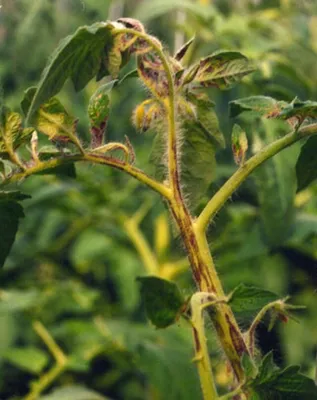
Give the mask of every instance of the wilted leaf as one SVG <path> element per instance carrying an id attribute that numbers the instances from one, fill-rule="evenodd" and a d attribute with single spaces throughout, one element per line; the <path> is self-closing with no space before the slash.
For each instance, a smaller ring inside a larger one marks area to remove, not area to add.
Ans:
<path id="1" fill-rule="evenodd" d="M 62 40 L 60 44 L 51 57 L 44 71 L 28 111 L 27 119 L 29 120 L 37 109 L 44 103 L 59 92 L 67 79 L 71 78 L 77 91 L 81 90 L 93 77 L 97 75 L 104 57 L 107 53 L 107 49 L 111 48 L 112 42 L 112 37 L 111 33 L 112 25 L 104 22 L 99 22 L 89 26 L 85 26 L 81 27 L 73 34 Z"/>
<path id="2" fill-rule="evenodd" d="M 152 92 L 155 97 L 166 97 L 168 94 L 168 82 L 165 70 L 162 61 L 158 55 L 154 52 L 151 52 L 138 57 L 138 62 L 137 67 L 139 76 L 148 89 Z"/>
<path id="3" fill-rule="evenodd" d="M 151 277 L 139 277 L 138 279 L 141 284 L 141 293 L 147 314 L 152 323 L 158 328 L 164 328 L 174 323 L 180 315 L 182 308 L 184 305 L 185 301 L 179 289 L 175 283 L 159 278 L 149 276 Z"/>
<path id="4" fill-rule="evenodd" d="M 91 147 L 94 148 L 100 146 L 103 142 L 104 134 L 106 130 L 110 107 L 110 95 L 111 91 L 115 84 L 116 84 L 117 80 L 113 80 L 106 84 L 99 87 L 90 99 L 88 107 L 88 114 L 90 122 L 90 129 L 92 137 L 92 142 Z"/>
<path id="5" fill-rule="evenodd" d="M 177 61 L 181 61 L 185 55 L 186 55 L 187 51 L 193 42 L 195 38 L 196 37 L 193 37 L 185 43 L 180 49 L 178 49 L 174 56 L 174 57 Z"/>
<path id="6" fill-rule="evenodd" d="M 49 360 L 48 354 L 41 350 L 34 347 L 28 346 L 30 347 L 26 347 L 16 348 L 18 347 L 11 348 L 3 355 L 4 359 L 19 368 L 25 370 L 34 374 L 39 374 L 44 369 L 47 364 Z"/>
<path id="7" fill-rule="evenodd" d="M 31 134 L 34 130 L 26 129 L 22 129 L 22 120 L 20 115 L 16 112 L 12 112 L 6 107 L 2 107 L 1 111 L 0 120 L 0 155 L 6 157 L 6 154 L 11 151 L 15 151 Z"/>
<path id="8" fill-rule="evenodd" d="M 6 258 L 9 253 L 12 246 L 13 245 L 18 228 L 19 220 L 20 218 L 24 217 L 23 209 L 21 205 L 16 200 L 21 200 L 31 197 L 15 191 L 13 192 L 0 192 L 0 224 L 1 228 L 0 239 L 0 267 L 2 267 Z"/>
<path id="9" fill-rule="evenodd" d="M 221 89 L 230 89 L 245 76 L 250 73 L 254 72 L 254 68 L 246 57 L 239 52 L 229 51 L 218 51 L 203 59 L 199 63 L 200 67 L 195 77 L 194 81 L 205 87 L 215 86 Z"/>
<path id="10" fill-rule="evenodd" d="M 297 190 L 299 191 L 305 188 L 317 178 L 317 159 L 316 155 L 317 147 L 317 135 L 309 138 L 306 142 L 301 148 L 300 154 L 297 161 L 296 166 L 297 186 Z"/>
<path id="11" fill-rule="evenodd" d="M 33 125 L 37 130 L 49 136 L 49 138 L 54 140 L 60 138 L 71 141 L 76 132 L 76 119 L 69 114 L 61 103 L 57 98 L 52 97 L 47 103 L 43 104 L 34 112 L 28 122 Z M 22 110 L 26 116 L 28 113 L 33 99 L 36 93 L 36 88 L 32 87 L 27 90 L 21 104 Z"/>
<path id="12" fill-rule="evenodd" d="M 239 125 L 235 124 L 233 127 L 232 132 L 232 149 L 234 157 L 235 163 L 238 165 L 243 165 L 245 160 L 246 152 L 248 148 L 248 140 L 245 132 Z"/>
<path id="13" fill-rule="evenodd" d="M 233 294 L 230 300 L 230 304 L 234 313 L 238 313 L 243 316 L 248 317 L 257 313 L 267 304 L 280 298 L 272 292 L 253 286 L 249 286 L 244 284 L 240 284 L 235 290 L 234 288 Z"/>

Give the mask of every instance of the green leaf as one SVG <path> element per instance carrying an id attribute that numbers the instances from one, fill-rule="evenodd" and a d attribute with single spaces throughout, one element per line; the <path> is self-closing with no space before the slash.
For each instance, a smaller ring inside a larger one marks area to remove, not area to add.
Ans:
<path id="1" fill-rule="evenodd" d="M 38 301 L 39 295 L 38 291 L 34 289 L 29 290 L 24 290 L 26 291 L 18 290 L 4 290 L 0 291 L 0 314 L 12 313 L 13 312 L 22 311 L 32 307 L 36 305 Z"/>
<path id="2" fill-rule="evenodd" d="M 183 189 L 186 197 L 188 198 L 189 204 L 192 209 L 195 208 L 206 192 L 215 177 L 216 163 L 215 154 L 216 150 L 216 146 L 214 142 L 214 138 L 204 129 L 194 123 L 184 123 L 184 141 L 182 146 L 181 173 L 182 181 L 184 185 Z"/>
<path id="3" fill-rule="evenodd" d="M 252 115 L 259 116 L 263 116 L 270 117 L 277 116 L 280 112 L 288 103 L 282 101 L 278 101 L 273 98 L 265 96 L 250 96 L 252 97 L 243 98 L 239 99 L 229 102 L 229 113 L 230 117 L 234 118 L 245 112 L 251 113 Z"/>
<path id="4" fill-rule="evenodd" d="M 0 267 L 2 267 L 6 258 L 7 257 L 14 242 L 15 238 L 18 228 L 20 218 L 24 217 L 23 208 L 17 201 L 25 199 L 30 197 L 14 190 L 13 192 L 0 192 L 0 224 L 1 228 L 0 241 Z"/>
<path id="5" fill-rule="evenodd" d="M 118 86 L 125 82 L 127 80 L 133 78 L 138 78 L 138 71 L 137 69 L 133 69 L 127 73 L 122 77 L 121 76 L 115 85 L 115 86 L 119 85 Z"/>
<path id="6" fill-rule="evenodd" d="M 254 68 L 246 57 L 239 52 L 229 51 L 218 51 L 203 59 L 199 63 L 200 67 L 195 77 L 194 81 L 205 87 L 215 86 L 221 89 L 230 89 L 245 76 L 250 73 L 254 72 Z"/>
<path id="7" fill-rule="evenodd" d="M 67 385 L 69 386 L 60 387 L 54 390 L 50 394 L 40 397 L 39 400 L 107 400 L 108 398 L 92 390 L 80 385 Z"/>
<path id="8" fill-rule="evenodd" d="M 174 323 L 178 318 L 184 305 L 185 301 L 179 289 L 175 283 L 160 278 L 149 276 L 151 277 L 141 277 L 137 278 L 141 285 L 141 293 L 144 302 L 147 315 L 153 324 L 158 328 L 164 328 Z"/>
<path id="9" fill-rule="evenodd" d="M 272 292 L 254 286 L 250 286 L 243 284 L 241 284 L 234 289 L 232 296 L 230 300 L 230 304 L 234 313 L 238 313 L 247 318 L 257 313 L 267 304 L 280 298 Z"/>
<path id="10" fill-rule="evenodd" d="M 257 369 L 253 361 L 250 356 L 245 351 L 242 355 L 241 362 L 243 369 L 247 378 L 255 378 L 255 377 L 257 374 Z"/>
<path id="11" fill-rule="evenodd" d="M 186 328 L 185 321 L 179 321 L 181 327 L 175 325 L 165 330 L 154 330 L 152 326 L 141 324 L 137 324 L 127 320 L 105 320 L 104 325 L 105 329 L 110 333 L 109 342 L 110 349 L 113 349 L 113 339 L 120 337 L 124 347 L 137 357 L 137 365 L 158 394 L 159 398 L 171 400 L 194 400 L 200 392 L 198 375 L 195 369 L 194 363 L 190 362 L 192 357 L 192 339 L 190 330 Z"/>
<path id="12" fill-rule="evenodd" d="M 69 114 L 57 98 L 51 97 L 49 101 L 42 105 L 32 114 L 32 118 L 29 119 L 29 123 L 33 125 L 35 129 L 45 134 L 51 139 L 56 139 L 63 138 L 71 141 L 76 132 L 76 119 Z M 36 93 L 36 88 L 32 87 L 27 90 L 21 104 L 22 109 L 25 115 L 27 115 L 33 100 Z"/>
<path id="13" fill-rule="evenodd" d="M 265 382 L 266 381 L 279 369 L 274 363 L 273 355 L 273 351 L 271 351 L 265 355 L 262 360 L 261 364 L 259 368 L 259 372 L 256 378 L 259 383 Z"/>
<path id="14" fill-rule="evenodd" d="M 300 367 L 296 366 L 289 366 L 282 370 L 275 366 L 273 362 L 272 352 L 269 352 L 263 359 L 260 367 L 258 376 L 251 382 L 250 387 L 258 397 L 252 397 L 254 398 L 265 399 L 298 400 L 309 400 L 317 398 L 317 389 L 313 381 L 299 372 Z"/>
<path id="15" fill-rule="evenodd" d="M 297 186 L 297 190 L 299 191 L 305 188 L 317 178 L 317 159 L 316 155 L 317 147 L 317 136 L 311 136 L 301 148 L 300 154 L 297 161 L 296 166 Z"/>
<path id="16" fill-rule="evenodd" d="M 215 154 L 216 148 L 215 139 L 200 125 L 193 121 L 185 121 L 183 127 L 183 134 L 181 164 L 181 178 L 183 185 L 183 190 L 188 201 L 189 206 L 194 209 L 205 194 L 215 176 L 216 162 Z M 166 169 L 164 157 L 165 151 L 165 139 L 163 135 L 157 134 L 154 140 L 149 162 L 155 167 L 155 175 L 158 180 L 164 180 L 166 175 Z"/>
<path id="17" fill-rule="evenodd" d="M 0 155 L 5 156 L 7 155 L 8 151 L 14 151 L 30 136 L 34 129 L 22 129 L 22 120 L 20 114 L 15 112 L 11 112 L 9 108 L 3 107 L 0 112 Z"/>
<path id="18" fill-rule="evenodd" d="M 253 177 L 256 185 L 258 200 L 260 208 L 260 217 L 265 240 L 267 244 L 274 248 L 282 244 L 288 237 L 291 233 L 291 227 L 293 222 L 294 212 L 294 199 L 296 191 L 296 177 L 295 166 L 299 151 L 299 144 L 296 144 L 284 150 L 267 161 L 254 172 Z M 276 122 L 284 123 L 280 121 L 274 121 L 264 120 L 266 141 L 270 142 L 274 140 L 276 136 L 285 133 L 285 129 L 276 128 Z"/>
<path id="19" fill-rule="evenodd" d="M 220 130 L 219 123 L 217 115 L 215 111 L 215 104 L 208 97 L 201 94 L 199 96 L 195 94 L 188 94 L 188 97 L 191 103 L 194 105 L 196 113 L 196 122 L 200 128 L 206 132 L 210 138 L 214 140 L 217 145 L 223 148 L 225 147 L 225 140 L 223 134 Z"/>
<path id="20" fill-rule="evenodd" d="M 186 331 L 185 327 L 180 328 L 175 326 L 165 331 L 161 332 L 155 341 L 144 340 L 140 344 L 137 350 L 140 358 L 140 363 L 143 373 L 147 374 L 149 382 L 152 384 L 161 399 L 176 400 L 188 400 L 199 399 L 200 393 L 198 375 L 191 360 L 192 356 L 190 339 L 185 341 L 181 332 L 173 332 L 173 329 L 180 331 Z"/>
<path id="21" fill-rule="evenodd" d="M 288 240 L 287 244 L 291 245 L 296 243 L 300 244 L 301 243 L 307 242 L 308 237 L 317 234 L 317 215 L 311 213 L 301 212 L 297 212 L 295 216 L 294 222 L 292 228 L 292 234 Z"/>
<path id="22" fill-rule="evenodd" d="M 19 368 L 25 370 L 34 374 L 38 374 L 42 372 L 45 367 L 48 363 L 49 359 L 48 355 L 43 351 L 34 347 L 30 347 L 18 348 L 17 347 L 11 348 L 3 355 L 4 359 Z"/>
<path id="23" fill-rule="evenodd" d="M 27 119 L 29 120 L 37 109 L 44 103 L 59 92 L 68 78 L 71 78 L 77 91 L 83 89 L 88 82 L 98 73 L 105 55 L 112 44 L 112 37 L 111 33 L 112 25 L 104 22 L 99 22 L 89 26 L 84 26 L 79 28 L 74 34 L 67 37 L 61 42 L 51 57 L 44 71 L 34 97 L 28 111 Z"/>

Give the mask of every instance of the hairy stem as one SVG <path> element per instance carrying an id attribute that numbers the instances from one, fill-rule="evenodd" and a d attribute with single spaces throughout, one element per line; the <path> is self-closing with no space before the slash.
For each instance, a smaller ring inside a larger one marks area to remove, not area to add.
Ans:
<path id="1" fill-rule="evenodd" d="M 81 161 L 94 163 L 95 164 L 101 164 L 110 166 L 123 171 L 132 176 L 142 183 L 144 183 L 152 189 L 160 194 L 168 200 L 171 196 L 171 190 L 165 185 L 148 176 L 144 172 L 125 162 L 96 153 L 92 152 L 91 153 L 79 154 L 61 157 L 45 161 L 41 161 L 37 163 L 32 167 L 28 168 L 24 171 L 12 175 L 6 178 L 0 185 L 1 186 L 20 181 L 27 177 L 40 172 L 44 172 L 53 168 L 69 163 Z"/>
<path id="2" fill-rule="evenodd" d="M 283 137 L 268 145 L 243 164 L 226 182 L 211 199 L 201 213 L 197 220 L 197 225 L 201 231 L 206 229 L 210 221 L 221 208 L 234 192 L 257 167 L 270 158 L 299 140 L 305 137 L 317 134 L 317 124 L 313 124 L 302 127 L 297 132 L 291 132 Z"/>
<path id="3" fill-rule="evenodd" d="M 167 76 L 168 86 L 168 101 L 164 101 L 168 119 L 167 145 L 168 153 L 168 166 L 169 184 L 172 191 L 171 195 L 168 199 L 170 209 L 179 228 L 181 236 L 186 247 L 194 278 L 200 291 L 212 293 L 218 297 L 222 297 L 224 293 L 211 256 L 205 235 L 201 235 L 194 225 L 194 222 L 187 208 L 183 199 L 180 187 L 180 176 L 178 166 L 178 152 L 176 112 L 176 107 L 175 90 L 173 80 L 173 73 L 167 58 L 162 50 L 158 45 L 145 35 L 129 30 L 124 30 L 143 38 L 150 43 L 161 59 Z M 239 382 L 243 381 L 244 377 L 244 372 L 240 360 L 242 353 L 247 351 L 242 335 L 232 312 L 228 305 L 222 304 L 217 307 L 210 313 L 219 338 L 225 352 L 228 357 L 235 375 Z"/>
<path id="4" fill-rule="evenodd" d="M 210 301 L 212 296 L 208 293 L 198 292 L 191 297 L 191 309 L 192 313 L 191 322 L 193 331 L 193 335 L 195 352 L 195 357 L 193 361 L 196 362 L 200 380 L 204 400 L 217 400 L 218 396 L 214 380 L 206 341 L 204 324 L 203 311 L 203 306 L 205 301 L 209 301 L 209 305 L 214 305 L 218 300 Z"/>

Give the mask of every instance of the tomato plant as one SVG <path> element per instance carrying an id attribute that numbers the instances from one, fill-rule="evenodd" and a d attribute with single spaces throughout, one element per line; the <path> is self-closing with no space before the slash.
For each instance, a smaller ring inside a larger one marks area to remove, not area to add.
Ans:
<path id="1" fill-rule="evenodd" d="M 261 322 L 268 314 L 270 329 L 279 321 L 286 322 L 300 306 L 291 304 L 288 297 L 281 297 L 270 291 L 253 286 L 241 284 L 226 294 L 216 268 L 207 236 L 218 213 L 244 181 L 263 163 L 272 167 L 264 171 L 259 169 L 256 179 L 259 186 L 272 186 L 271 176 L 274 172 L 272 161 L 277 154 L 287 151 L 287 157 L 278 159 L 290 167 L 290 174 L 296 175 L 297 187 L 302 190 L 317 177 L 314 156 L 317 128 L 317 102 L 297 99 L 285 101 L 262 95 L 257 95 L 233 100 L 229 103 L 230 115 L 235 121 L 232 130 L 232 156 L 237 166 L 235 171 L 201 207 L 201 202 L 214 176 L 217 149 L 225 148 L 226 142 L 220 129 L 214 103 L 208 96 L 208 89 L 228 90 L 255 71 L 255 64 L 239 51 L 218 50 L 188 64 L 184 61 L 195 39 L 189 40 L 172 56 L 158 39 L 147 32 L 140 21 L 130 18 L 120 18 L 115 21 L 102 22 L 80 27 L 76 32 L 63 40 L 52 55 L 37 86 L 27 89 L 21 102 L 22 114 L 12 111 L 1 102 L 0 164 L 1 168 L 0 217 L 3 229 L 0 247 L 0 263 L 4 263 L 13 243 L 23 211 L 21 203 L 29 196 L 16 190 L 9 190 L 12 185 L 33 175 L 58 172 L 74 174 L 74 163 L 96 164 L 116 169 L 140 182 L 162 198 L 169 212 L 175 234 L 184 246 L 197 291 L 186 298 L 172 280 L 173 274 L 169 268 L 162 269 L 144 243 L 138 229 L 144 210 L 140 209 L 134 218 L 127 218 L 118 211 L 116 216 L 140 252 L 149 274 L 138 279 L 145 309 L 150 320 L 158 328 L 165 328 L 182 320 L 192 329 L 194 358 L 204 399 L 248 398 L 252 399 L 277 398 L 311 399 L 317 394 L 314 382 L 300 372 L 298 366 L 276 367 L 271 352 L 262 355 L 256 346 L 256 331 Z M 135 128 L 143 134 L 155 130 L 150 159 L 155 171 L 152 176 L 137 166 L 137 154 L 128 136 L 122 141 L 108 141 L 107 127 L 111 112 L 112 95 L 132 79 L 138 79 L 147 90 L 148 98 L 136 105 L 132 117 Z M 90 141 L 81 140 L 77 130 L 78 118 L 68 112 L 57 96 L 67 80 L 71 80 L 76 90 L 80 91 L 94 78 L 98 80 L 109 77 L 91 97 L 87 109 L 90 126 Z M 41 322 L 36 320 L 32 326 L 55 358 L 56 364 L 36 381 L 25 399 L 35 399 L 59 376 L 71 365 L 72 361 L 61 349 Z M 205 314 L 213 324 L 215 334 L 225 355 L 228 380 L 226 393 L 219 395 L 206 339 Z M 287 235 L 288 202 L 286 200 L 282 223 L 274 233 L 274 244 L 279 245 Z M 256 314 L 246 329 L 241 329 L 237 321 L 237 314 Z M 264 192 L 261 201 L 266 204 L 262 211 L 269 213 L 273 210 Z M 133 57 L 136 61 L 136 68 L 121 72 Z M 296 191 L 295 185 L 289 185 L 289 196 L 291 202 Z M 254 133 L 254 125 L 262 120 L 258 133 Z M 300 149 L 296 146 L 300 141 L 305 143 Z M 264 231 L 271 227 L 264 223 Z"/>

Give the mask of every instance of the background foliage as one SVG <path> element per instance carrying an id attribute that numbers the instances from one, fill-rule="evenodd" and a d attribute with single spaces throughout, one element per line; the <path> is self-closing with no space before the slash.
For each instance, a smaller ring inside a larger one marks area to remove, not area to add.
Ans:
<path id="1" fill-rule="evenodd" d="M 160 276 L 176 280 L 186 297 L 195 291 L 186 260 L 163 204 L 143 187 L 117 172 L 103 167 L 78 165 L 76 181 L 64 169 L 60 174 L 32 177 L 18 186 L 32 197 L 23 201 L 25 217 L 20 227 L 17 239 L 1 273 L 0 312 L 0 399 L 21 398 L 29 392 L 31 382 L 54 365 L 54 358 L 34 329 L 34 321 L 40 321 L 55 339 L 71 362 L 48 389 L 42 399 L 193 399 L 200 395 L 195 368 L 190 362 L 192 351 L 190 330 L 181 324 L 164 330 L 156 330 L 146 322 L 136 277 L 152 273 L 154 264 Z M 37 83 L 47 58 L 61 39 L 81 25 L 122 16 L 133 16 L 145 22 L 150 32 L 160 37 L 173 51 L 194 35 L 197 35 L 187 61 L 206 55 L 219 48 L 239 50 L 255 61 L 258 71 L 234 89 L 220 93 L 210 89 L 210 98 L 216 102 L 216 109 L 228 148 L 217 153 L 217 167 L 215 177 L 201 205 L 236 168 L 229 147 L 232 123 L 228 116 L 228 102 L 239 97 L 263 94 L 291 102 L 296 97 L 317 100 L 317 7 L 314 1 L 271 0 L 267 1 L 200 1 L 156 0 L 146 1 L 60 0 L 51 1 L 3 0 L 0 12 L 0 77 L 6 103 L 18 111 L 23 90 Z M 272 350 L 277 365 L 301 364 L 303 372 L 313 378 L 317 331 L 316 295 L 317 279 L 317 188 L 314 182 L 296 192 L 296 176 L 292 171 L 300 148 L 295 146 L 264 164 L 243 186 L 219 215 L 210 233 L 210 243 L 227 292 L 241 282 L 261 285 L 283 296 L 290 293 L 293 303 L 307 306 L 299 315 L 300 325 L 293 321 L 278 325 L 269 333 L 265 324 L 259 328 L 258 343 L 263 352 Z M 132 78 L 114 92 L 108 136 L 111 140 L 122 141 L 126 133 L 137 150 L 137 164 L 153 173 L 148 159 L 153 133 L 137 134 L 131 124 L 132 109 L 147 95 Z M 86 112 L 87 102 L 98 85 L 93 81 L 78 95 L 68 83 L 60 96 L 66 107 L 79 118 L 79 131 L 84 142 L 87 138 L 88 122 Z M 251 145 L 258 146 L 278 134 L 279 127 L 259 120 L 248 126 L 247 135 L 257 137 Z M 217 383 L 225 385 L 227 377 L 218 360 L 223 359 L 211 336 L 210 345 L 217 371 Z M 151 252 L 145 253 L 138 246 L 141 234 Z M 248 123 L 245 116 L 239 123 Z M 242 327 L 247 321 L 241 316 Z"/>

